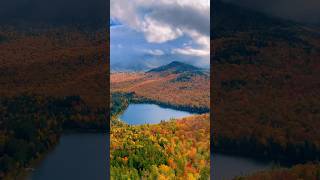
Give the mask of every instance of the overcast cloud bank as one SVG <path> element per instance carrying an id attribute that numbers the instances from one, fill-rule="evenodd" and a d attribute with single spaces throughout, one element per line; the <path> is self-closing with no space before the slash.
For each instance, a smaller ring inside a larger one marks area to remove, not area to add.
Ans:
<path id="1" fill-rule="evenodd" d="M 187 37 L 192 41 L 189 43 L 184 43 L 179 46 L 173 47 L 169 51 L 165 51 L 158 49 L 144 50 L 145 53 L 156 56 L 160 56 L 168 54 L 175 55 L 198 57 L 202 59 L 206 59 L 207 64 L 209 64 L 210 58 L 210 0 L 144 0 L 111 0 L 111 18 L 140 33 L 142 33 L 145 39 L 148 43 L 157 44 L 167 43 L 178 39 Z"/>

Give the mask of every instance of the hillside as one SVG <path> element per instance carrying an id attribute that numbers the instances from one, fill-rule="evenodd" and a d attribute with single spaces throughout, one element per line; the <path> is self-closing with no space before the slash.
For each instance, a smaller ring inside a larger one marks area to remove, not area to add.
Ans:
<path id="1" fill-rule="evenodd" d="M 130 103 L 154 103 L 179 109 L 183 109 L 188 111 L 205 112 L 209 112 L 209 76 L 203 70 L 190 65 L 178 62 L 173 62 L 169 64 L 152 70 L 145 73 L 111 73 L 111 100 L 110 104 L 111 108 L 111 144 L 110 153 L 111 179 L 174 179 L 178 178 L 197 179 L 208 179 L 211 171 L 208 167 L 210 163 L 210 121 L 209 114 L 198 115 L 162 122 L 158 124 L 150 125 L 149 124 L 132 126 L 125 123 L 118 119 L 118 116 L 127 108 Z M 182 75 L 188 78 L 181 79 Z"/>
<path id="2" fill-rule="evenodd" d="M 320 35 L 318 30 L 310 26 L 277 19 L 233 5 L 216 1 L 214 5 L 216 10 L 213 14 L 216 23 L 213 23 L 211 45 L 213 50 L 212 56 L 212 77 L 214 77 L 213 92 L 213 110 L 215 114 L 214 133 L 214 148 L 216 152 L 220 152 L 272 159 L 277 161 L 293 163 L 302 163 L 319 159 L 320 149 L 320 135 L 317 129 L 320 125 L 320 98 L 319 94 L 320 86 L 320 60 Z"/>
<path id="3" fill-rule="evenodd" d="M 107 104 L 108 85 L 107 81 L 108 73 L 105 51 L 106 44 L 103 31 L 86 31 L 68 27 L 31 28 L 27 30 L 9 26 L 0 26 L 0 33 L 0 149 L 1 153 L 0 160 L 0 179 L 12 179 L 24 172 L 30 167 L 30 163 L 42 157 L 58 143 L 63 130 L 104 131 L 108 126 L 105 116 Z"/>
<path id="4" fill-rule="evenodd" d="M 176 79 L 181 76 L 199 69 L 182 63 L 173 62 L 166 66 L 160 67 L 145 73 L 112 73 L 111 76 L 111 146 L 110 153 L 111 179 L 137 179 L 141 178 L 146 179 L 150 178 L 157 179 L 172 179 L 177 178 L 200 179 L 198 178 L 208 179 L 210 172 L 209 166 L 210 162 L 209 136 L 210 130 L 210 121 L 209 114 L 197 115 L 175 120 L 172 120 L 153 125 L 144 125 L 130 126 L 118 119 L 118 115 L 120 114 L 128 107 L 129 103 L 150 102 L 181 109 L 185 108 L 190 111 L 194 110 L 201 111 L 208 111 L 209 95 L 206 100 L 202 95 L 209 94 L 209 76 L 196 73 L 189 79 L 182 81 Z M 203 104 L 204 108 L 195 106 L 204 102 L 208 104 Z M 199 87 L 207 88 L 207 91 L 204 90 L 200 91 Z M 186 86 L 186 90 L 180 88 Z M 183 69 L 183 72 L 176 72 Z"/>
<path id="5" fill-rule="evenodd" d="M 145 73 L 111 73 L 111 92 L 116 92 L 133 93 L 143 101 L 154 101 L 164 105 L 174 106 L 178 108 L 187 109 L 202 112 L 207 112 L 209 108 L 210 96 L 209 90 L 210 86 L 210 79 L 208 73 L 200 69 L 190 65 L 178 62 L 173 62 L 169 64 L 149 71 Z"/>
<path id="6" fill-rule="evenodd" d="M 31 30 L 23 30 L 12 27 L 0 27 L 0 36 L 2 40 L 0 44 L 0 81 L 1 85 L 0 94 L 1 97 L 18 95 L 25 92 L 30 92 L 50 96 L 61 97 L 71 95 L 78 95 L 93 107 L 103 107 L 107 97 L 106 89 L 108 88 L 107 78 L 108 72 L 105 53 L 106 44 L 103 31 L 86 31 L 68 27 L 60 27 L 45 29 L 36 28 Z"/>
<path id="7" fill-rule="evenodd" d="M 201 72 L 202 70 L 200 68 L 184 63 L 177 61 L 172 61 L 172 62 L 166 65 L 155 68 L 148 71 L 148 73 L 153 73 L 151 72 L 158 73 L 171 73 L 175 74 L 179 73 L 194 72 Z"/>

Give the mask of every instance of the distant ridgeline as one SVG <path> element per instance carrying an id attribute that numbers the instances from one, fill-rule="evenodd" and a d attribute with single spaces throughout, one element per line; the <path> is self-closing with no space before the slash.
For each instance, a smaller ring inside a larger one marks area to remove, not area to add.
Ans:
<path id="1" fill-rule="evenodd" d="M 166 65 L 155 68 L 148 71 L 148 73 L 169 73 L 167 74 L 171 73 L 175 74 L 182 73 L 192 72 L 202 74 L 204 70 L 200 68 L 184 63 L 177 61 L 172 61 L 172 62 Z"/>
<path id="2" fill-rule="evenodd" d="M 36 95 L 26 94 L 20 96 L 0 99 L 0 149 L 1 153 L 0 162 L 0 179 L 1 179 L 8 175 L 14 177 L 16 173 L 20 170 L 28 167 L 30 162 L 40 157 L 56 145 L 63 130 L 77 130 L 86 131 L 91 130 L 104 132 L 108 125 L 105 119 L 105 109 L 91 109 L 77 96 L 70 96 L 63 98 L 57 98 L 40 96 Z"/>
<path id="3" fill-rule="evenodd" d="M 212 56 L 212 64 L 216 78 L 213 85 L 214 99 L 213 110 L 215 114 L 214 133 L 214 151 L 271 159 L 276 161 L 294 163 L 304 163 L 310 161 L 316 161 L 320 159 L 320 135 L 318 129 L 320 125 L 320 98 L 319 94 L 320 39 L 319 30 L 310 26 L 277 19 L 272 17 L 230 4 L 215 0 L 213 18 L 216 22 L 212 24 L 212 47 L 215 52 Z"/>

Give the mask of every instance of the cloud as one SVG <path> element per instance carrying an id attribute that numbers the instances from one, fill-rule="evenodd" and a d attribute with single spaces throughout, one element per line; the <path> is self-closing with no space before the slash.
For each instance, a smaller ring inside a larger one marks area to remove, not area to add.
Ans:
<path id="1" fill-rule="evenodd" d="M 122 26 L 116 26 L 111 28 L 111 64 L 111 69 L 138 70 L 145 70 L 162 65 L 167 64 L 175 60 L 201 67 L 208 68 L 210 64 L 210 0 L 118 0 L 111 0 L 111 19 L 120 23 Z M 112 44 L 123 43 L 123 49 L 112 45 Z"/>
<path id="2" fill-rule="evenodd" d="M 198 44 L 199 48 L 194 48 L 190 45 L 192 44 L 184 43 L 184 48 L 174 48 L 171 52 L 171 53 L 176 54 L 178 54 L 190 56 L 205 57 L 209 57 L 210 55 L 210 39 L 208 36 L 204 36 L 201 34 L 195 31 L 188 31 L 188 33 L 192 39 L 194 39 L 197 44 Z"/>
<path id="3" fill-rule="evenodd" d="M 170 40 L 173 40 L 183 35 L 183 32 L 178 28 L 173 28 L 167 24 L 166 23 L 162 23 L 153 19 L 149 17 L 146 17 L 146 19 L 144 23 L 143 24 L 143 28 L 142 30 L 145 34 L 145 36 L 148 42 L 157 43 L 162 43 L 166 42 Z"/>
<path id="4" fill-rule="evenodd" d="M 178 54 L 192 56 L 209 56 L 210 54 L 210 50 L 209 52 L 205 50 L 192 48 L 193 47 L 187 47 L 183 48 L 176 48 L 172 50 L 173 55 L 174 54 Z"/>
<path id="5" fill-rule="evenodd" d="M 120 0 L 111 0 L 110 5 L 110 10 L 111 8 L 110 14 L 112 19 L 120 21 L 124 23 L 137 30 L 139 29 L 140 23 L 138 16 L 138 15 L 136 12 L 136 6 L 134 1 Z"/>
<path id="6" fill-rule="evenodd" d="M 190 0 L 134 0 L 130 1 L 126 0 L 111 0 L 111 17 L 116 19 L 122 23 L 139 32 L 143 33 L 147 41 L 151 43 L 163 43 L 177 39 L 184 36 L 190 37 L 198 46 L 193 52 L 204 52 L 201 54 L 208 54 L 210 51 L 209 47 L 210 43 L 210 0 L 196 0 L 198 1 Z M 174 52 L 184 52 L 189 51 L 190 53 L 191 48 L 184 48 L 182 49 L 178 49 Z M 186 55 L 189 53 L 183 53 Z"/>
<path id="7" fill-rule="evenodd" d="M 151 13 L 150 13 L 148 17 L 167 24 L 173 28 L 178 28 L 185 32 L 186 31 L 194 30 L 200 33 L 201 34 L 209 36 L 210 30 L 210 5 L 205 6 L 197 5 L 192 2 L 181 5 L 177 4 L 175 5 L 171 5 L 165 4 L 160 6 L 160 5 L 153 9 Z"/>
<path id="8" fill-rule="evenodd" d="M 157 56 L 161 56 L 165 54 L 162 50 L 158 49 L 153 50 L 151 49 L 146 49 L 142 51 L 150 55 Z"/>

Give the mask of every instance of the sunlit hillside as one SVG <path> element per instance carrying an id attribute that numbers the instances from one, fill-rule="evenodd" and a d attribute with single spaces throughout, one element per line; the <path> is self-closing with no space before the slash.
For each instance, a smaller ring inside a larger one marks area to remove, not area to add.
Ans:
<path id="1" fill-rule="evenodd" d="M 160 72 L 154 71 L 143 73 L 112 73 L 110 79 L 111 77 L 111 92 L 120 92 L 133 93 L 138 97 L 160 102 L 166 104 L 182 107 L 188 107 L 204 111 L 208 111 L 210 104 L 210 80 L 209 76 L 207 72 L 197 71 L 181 71 L 171 72 L 171 69 L 166 69 Z M 181 66 L 177 64 L 177 69 L 181 68 Z"/>
<path id="2" fill-rule="evenodd" d="M 176 120 L 164 121 L 158 124 L 150 125 L 140 125 L 132 126 L 125 123 L 118 119 L 119 114 L 123 113 L 130 103 L 153 103 L 176 109 L 182 109 L 188 111 L 205 112 L 209 112 L 209 74 L 204 70 L 185 64 L 178 62 L 173 62 L 169 64 L 146 72 L 136 73 L 111 73 L 111 156 L 111 178 L 114 179 L 183 179 L 208 179 L 210 175 L 210 121 L 209 114 L 196 115 Z"/>

